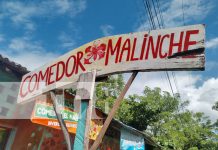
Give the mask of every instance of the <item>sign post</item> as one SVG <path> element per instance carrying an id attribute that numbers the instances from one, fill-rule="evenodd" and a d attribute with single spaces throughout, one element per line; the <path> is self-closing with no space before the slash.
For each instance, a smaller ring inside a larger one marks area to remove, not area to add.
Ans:
<path id="1" fill-rule="evenodd" d="M 205 48 L 205 26 L 201 24 L 167 29 L 163 29 L 141 32 L 111 36 L 101 38 L 86 44 L 76 49 L 71 51 L 55 60 L 23 76 L 20 87 L 17 103 L 25 103 L 44 93 L 57 89 L 63 89 L 70 86 L 74 83 L 78 81 L 77 93 L 76 98 L 81 100 L 81 110 L 74 145 L 74 150 L 88 149 L 88 133 L 90 125 L 93 94 L 95 79 L 98 78 L 107 77 L 108 75 L 127 72 L 134 72 L 128 81 L 113 107 L 105 122 L 104 126 L 91 149 L 95 150 L 101 141 L 114 115 L 131 84 L 139 71 L 143 72 L 158 71 L 163 71 L 200 70 L 204 70 L 205 60 L 205 56 L 204 52 Z M 66 141 L 71 141 L 70 140 L 67 129 L 60 115 L 55 108 L 56 115 L 65 134 Z M 56 107 L 56 101 L 55 92 L 50 92 L 54 106 Z M 68 148 L 72 148 L 72 144 L 68 143 Z"/>
<path id="2" fill-rule="evenodd" d="M 115 114 L 119 107 L 126 93 L 134 80 L 138 73 L 139 72 L 134 72 L 129 79 L 124 88 L 121 92 L 119 96 L 115 102 L 113 106 L 113 107 L 108 115 L 108 116 L 103 126 L 103 127 L 100 132 L 90 150 L 96 150 L 101 142 L 103 137 L 104 136 L 107 129 L 110 123 L 115 115 Z"/>
<path id="3" fill-rule="evenodd" d="M 57 97 L 54 91 L 51 91 L 50 93 L 52 102 L 53 104 L 54 110 L 57 117 L 57 119 L 63 132 L 64 136 L 65 139 L 67 144 L 68 150 L 72 150 L 72 140 L 69 133 L 63 118 L 62 117 L 61 111 L 60 110 L 62 109 L 58 108 L 61 106 L 58 106 Z M 64 107 L 63 105 L 62 107 Z"/>
<path id="4" fill-rule="evenodd" d="M 80 113 L 80 114 L 77 127 L 76 135 L 74 143 L 74 150 L 88 150 L 89 148 L 89 134 L 91 118 L 92 111 L 93 97 L 95 83 L 96 75 L 96 71 L 92 71 L 92 72 L 85 73 L 80 75 L 78 82 L 77 90 L 76 95 L 76 100 L 81 100 Z"/>
<path id="5" fill-rule="evenodd" d="M 105 37 L 96 40 L 86 44 L 76 49 L 71 51 L 55 60 L 23 76 L 20 87 L 18 98 L 18 103 L 23 103 L 29 101 L 35 97 L 55 89 L 69 87 L 73 83 L 78 81 L 80 75 L 89 71 L 96 70 L 97 77 L 105 77 L 112 74 L 136 71 L 165 71 L 170 70 L 174 71 L 189 70 L 204 70 L 205 54 L 204 56 L 205 30 L 204 25 L 192 25 L 190 26 L 186 26 L 168 29 L 151 30 L 150 32 L 141 32 Z"/>

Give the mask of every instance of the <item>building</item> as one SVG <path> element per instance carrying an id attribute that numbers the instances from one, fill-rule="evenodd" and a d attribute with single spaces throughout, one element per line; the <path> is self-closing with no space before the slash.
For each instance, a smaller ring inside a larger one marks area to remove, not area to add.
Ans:
<path id="1" fill-rule="evenodd" d="M 30 119 L 35 105 L 35 101 L 31 102 L 27 104 L 19 105 L 15 102 L 17 101 L 16 97 L 19 87 L 19 82 L 24 74 L 28 73 L 28 70 L 20 65 L 13 62 L 8 59 L 3 57 L 0 55 L 0 106 L 0 149 L 24 150 L 25 149 L 31 150 L 40 149 L 42 150 L 67 149 L 63 134 L 61 130 L 57 129 L 37 123 L 33 123 L 34 121 Z M 119 121 L 114 119 L 111 123 L 106 133 L 100 146 L 100 149 L 105 150 L 115 150 L 120 149 L 121 141 L 121 133 L 124 131 L 129 134 L 133 137 L 140 137 L 145 144 L 145 149 L 153 149 L 157 146 L 153 140 L 147 135 L 133 128 L 126 125 Z M 100 110 L 94 107 L 96 114 L 96 118 L 104 121 L 107 116 Z M 66 99 L 72 98 L 71 94 L 66 94 Z M 74 142 L 75 134 L 71 133 L 72 140 Z M 93 142 L 93 140 L 90 140 L 90 146 Z"/>

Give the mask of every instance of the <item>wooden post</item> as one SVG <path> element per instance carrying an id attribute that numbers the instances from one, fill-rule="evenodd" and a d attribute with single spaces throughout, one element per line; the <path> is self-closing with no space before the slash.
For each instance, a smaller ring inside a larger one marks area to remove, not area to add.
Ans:
<path id="1" fill-rule="evenodd" d="M 96 150 L 101 142 L 103 137 L 104 136 L 107 129 L 111 121 L 115 115 L 115 114 L 119 107 L 127 91 L 131 85 L 136 76 L 138 72 L 134 72 L 129 79 L 124 88 L 115 102 L 113 106 L 113 107 L 108 115 L 108 116 L 98 136 L 91 148 L 90 150 Z"/>
<path id="2" fill-rule="evenodd" d="M 54 110 L 57 117 L 57 119 L 63 132 L 65 140 L 66 141 L 68 150 L 72 150 L 72 141 L 69 133 L 63 118 L 62 119 L 62 115 L 60 109 L 58 107 L 57 99 L 56 95 L 54 91 L 51 91 L 50 93 L 52 102 L 53 104 Z"/>
<path id="3" fill-rule="evenodd" d="M 90 97 L 88 105 L 87 113 L 86 122 L 85 136 L 84 143 L 84 149 L 87 150 L 89 149 L 89 138 L 90 124 L 92 116 L 93 100 L 95 86 L 96 74 L 96 70 L 92 71 L 92 78 L 91 78 L 92 80 L 90 86 Z"/>
<path id="4" fill-rule="evenodd" d="M 80 117 L 78 121 L 76 135 L 74 143 L 74 150 L 88 150 L 89 142 L 89 133 L 90 125 L 92 110 L 92 104 L 94 89 L 96 75 L 96 71 L 92 71 L 92 72 L 85 73 L 80 75 L 77 87 L 77 91 L 76 95 L 75 100 L 81 100 L 80 115 Z"/>

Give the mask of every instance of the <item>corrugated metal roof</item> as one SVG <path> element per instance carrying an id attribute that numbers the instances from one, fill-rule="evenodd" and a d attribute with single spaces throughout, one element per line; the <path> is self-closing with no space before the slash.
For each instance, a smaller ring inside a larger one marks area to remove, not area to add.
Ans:
<path id="1" fill-rule="evenodd" d="M 132 127 L 127 125 L 120 121 L 114 118 L 112 120 L 112 125 L 114 121 L 115 124 L 118 124 L 119 128 L 124 128 L 134 133 L 135 134 L 139 135 L 143 137 L 144 137 L 146 143 L 158 148 L 160 148 L 158 144 L 154 142 L 154 140 L 149 136 L 151 135 L 149 135 L 144 132 L 138 130 Z M 100 109 L 101 108 L 96 107 L 94 108 L 98 110 L 107 117 L 109 115 L 107 114 Z"/>
<path id="2" fill-rule="evenodd" d="M 9 68 L 23 75 L 29 72 L 26 67 L 24 67 L 21 65 L 12 61 L 10 61 L 7 57 L 3 57 L 0 53 L 0 63 L 2 63 L 8 67 Z"/>
<path id="3" fill-rule="evenodd" d="M 128 130 L 134 133 L 134 134 L 141 135 L 143 137 L 144 137 L 145 140 L 147 144 L 149 144 L 155 147 L 159 147 L 152 139 L 150 136 L 151 135 L 149 135 L 144 132 L 138 130 L 132 127 L 127 125 L 120 121 L 116 119 L 113 119 L 113 121 L 115 121 L 121 125 L 122 128 L 123 126 L 123 128 Z"/>

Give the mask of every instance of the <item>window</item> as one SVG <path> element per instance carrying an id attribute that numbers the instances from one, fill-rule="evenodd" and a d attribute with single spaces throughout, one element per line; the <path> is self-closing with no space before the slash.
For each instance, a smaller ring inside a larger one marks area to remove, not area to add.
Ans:
<path id="1" fill-rule="evenodd" d="M 0 150 L 2 150 L 6 148 L 7 141 L 10 134 L 10 129 L 4 127 L 0 127 Z"/>

